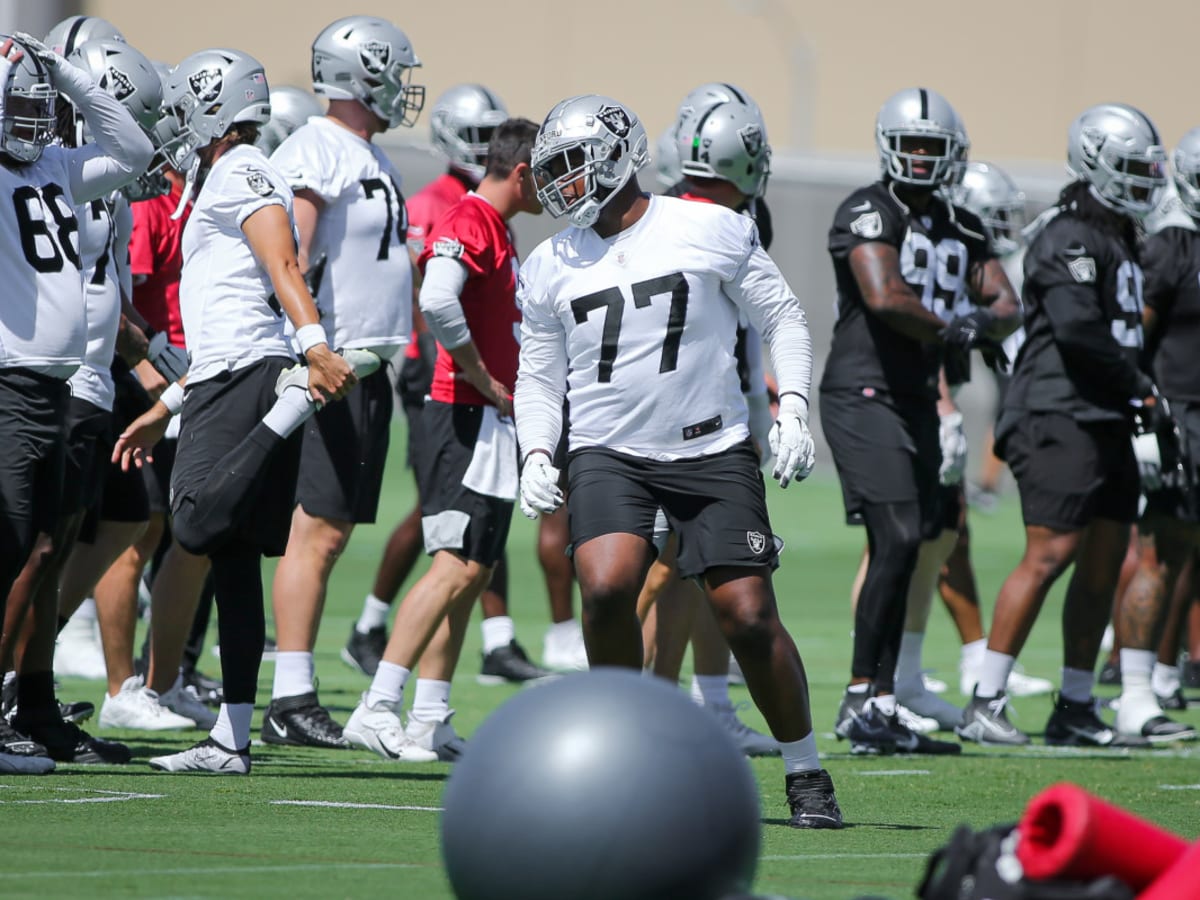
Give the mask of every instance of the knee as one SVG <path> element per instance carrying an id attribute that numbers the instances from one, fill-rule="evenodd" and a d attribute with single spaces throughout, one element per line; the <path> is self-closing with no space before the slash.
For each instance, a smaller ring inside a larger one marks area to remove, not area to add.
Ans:
<path id="1" fill-rule="evenodd" d="M 774 638 L 778 621 L 772 605 L 761 598 L 749 597 L 740 597 L 713 608 L 729 646 L 740 654 L 745 653 L 764 655 Z"/>
<path id="2" fill-rule="evenodd" d="M 636 604 L 640 586 L 618 575 L 611 576 L 607 575 L 592 579 L 587 584 L 581 583 L 581 611 L 585 623 L 592 627 L 603 627 L 606 623 L 621 619 L 628 615 L 636 615 Z"/>

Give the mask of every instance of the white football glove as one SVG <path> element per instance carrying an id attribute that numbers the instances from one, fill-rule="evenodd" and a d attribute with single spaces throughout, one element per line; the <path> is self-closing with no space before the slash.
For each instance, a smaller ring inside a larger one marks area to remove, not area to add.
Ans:
<path id="1" fill-rule="evenodd" d="M 768 436 L 768 442 L 772 453 L 776 459 L 772 477 L 778 480 L 781 487 L 785 487 L 794 480 L 802 480 L 810 474 L 815 464 L 815 445 L 806 421 L 806 404 L 798 394 L 788 393 L 781 396 L 778 416 Z"/>
<path id="2" fill-rule="evenodd" d="M 170 383 L 175 383 L 187 374 L 189 365 L 186 351 L 171 344 L 165 332 L 159 332 L 150 338 L 147 358 L 156 370 Z"/>
<path id="3" fill-rule="evenodd" d="M 963 415 L 956 411 L 940 416 L 939 436 L 942 458 L 939 470 L 940 483 L 945 486 L 957 485 L 961 482 L 965 471 L 968 449 L 967 439 L 963 427 Z"/>
<path id="4" fill-rule="evenodd" d="M 1162 485 L 1162 463 L 1159 443 L 1157 435 L 1152 433 L 1134 435 L 1133 442 L 1133 448 L 1137 460 L 1142 488 L 1144 492 L 1151 492 L 1159 489 Z"/>
<path id="5" fill-rule="evenodd" d="M 526 458 L 520 480 L 520 509 L 530 520 L 536 520 L 540 514 L 549 514 L 554 512 L 564 503 L 564 497 L 558 485 L 560 471 L 552 465 L 549 456 L 541 451 L 534 451 Z"/>

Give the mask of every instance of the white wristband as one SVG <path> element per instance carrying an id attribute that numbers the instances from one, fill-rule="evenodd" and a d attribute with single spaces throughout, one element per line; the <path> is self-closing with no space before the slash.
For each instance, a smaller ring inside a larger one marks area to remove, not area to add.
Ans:
<path id="1" fill-rule="evenodd" d="M 172 415 L 177 414 L 181 408 L 184 396 L 184 387 L 177 382 L 168 386 L 159 397 L 159 401 L 165 406 Z"/>
<path id="2" fill-rule="evenodd" d="M 316 323 L 303 326 L 296 331 L 296 339 L 301 349 L 302 353 L 307 354 L 308 351 L 319 344 L 328 344 L 328 340 L 323 326 Z"/>

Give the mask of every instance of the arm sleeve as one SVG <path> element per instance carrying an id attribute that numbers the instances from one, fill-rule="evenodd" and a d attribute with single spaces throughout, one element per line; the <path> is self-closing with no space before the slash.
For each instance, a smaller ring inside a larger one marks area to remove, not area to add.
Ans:
<path id="1" fill-rule="evenodd" d="M 69 62 L 60 61 L 54 71 L 55 86 L 80 109 L 93 137 L 93 144 L 68 154 L 68 169 L 73 200 L 79 204 L 104 196 L 128 183 L 145 171 L 154 152 L 152 144 L 122 104 L 100 87 L 83 71 Z"/>
<path id="2" fill-rule="evenodd" d="M 469 343 L 472 339 L 460 298 L 468 276 L 467 269 L 454 259 L 443 257 L 431 257 L 426 264 L 424 276 L 419 295 L 419 306 L 433 335 L 442 346 L 451 350 Z"/>
<path id="3" fill-rule="evenodd" d="M 754 239 L 753 248 L 732 279 L 724 284 L 724 291 L 748 316 L 752 325 L 769 345 L 780 394 L 795 393 L 802 397 L 807 405 L 810 394 L 813 361 L 811 337 L 807 325 L 805 313 L 778 268 Z"/>
<path id="4" fill-rule="evenodd" d="M 519 444 L 523 456 L 536 449 L 541 449 L 552 455 L 563 429 L 563 400 L 566 392 L 568 364 L 565 332 L 550 303 L 532 295 L 526 288 L 523 276 L 517 294 L 523 313 L 518 374 L 514 394 L 514 411 Z"/>

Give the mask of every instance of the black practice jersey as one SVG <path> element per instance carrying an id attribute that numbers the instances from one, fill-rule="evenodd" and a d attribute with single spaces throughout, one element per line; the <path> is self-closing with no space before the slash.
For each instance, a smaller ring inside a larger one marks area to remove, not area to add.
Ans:
<path id="1" fill-rule="evenodd" d="M 838 208 L 829 235 L 829 251 L 833 262 L 837 291 L 837 319 L 821 385 L 822 389 L 885 390 L 894 394 L 935 396 L 942 349 L 900 333 L 868 309 L 848 261 L 851 251 L 862 243 L 882 242 L 898 248 L 901 275 L 925 307 L 946 322 L 969 309 L 968 278 L 971 268 L 994 257 L 979 217 L 935 195 L 925 214 L 913 211 L 896 196 L 890 183 L 878 182 L 853 192 Z"/>
<path id="2" fill-rule="evenodd" d="M 1129 416 L 1131 399 L 1147 396 L 1151 381 L 1137 366 L 1142 346 L 1143 273 L 1133 246 L 1081 219 L 1069 207 L 1050 220 L 1030 244 L 1024 262 L 1023 304 L 1026 339 L 1017 358 L 1003 409 L 1064 412 L 1081 421 L 1111 420 Z"/>
<path id="3" fill-rule="evenodd" d="M 1157 384 L 1168 399 L 1200 404 L 1200 367 L 1196 355 L 1200 350 L 1200 233 L 1190 229 L 1171 226 L 1146 239 L 1141 256 L 1145 278 L 1144 301 L 1158 316 L 1156 332 L 1151 341 L 1155 351 L 1153 358 Z"/>

